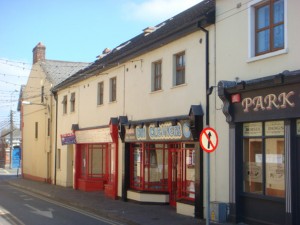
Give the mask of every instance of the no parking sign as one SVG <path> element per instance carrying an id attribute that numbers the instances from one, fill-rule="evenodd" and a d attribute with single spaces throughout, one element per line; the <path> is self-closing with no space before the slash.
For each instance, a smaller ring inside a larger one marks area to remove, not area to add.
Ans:
<path id="1" fill-rule="evenodd" d="M 208 153 L 215 151 L 218 145 L 218 136 L 217 131 L 210 127 L 206 127 L 208 128 L 203 129 L 200 135 L 199 140 L 200 144 L 202 149 Z"/>

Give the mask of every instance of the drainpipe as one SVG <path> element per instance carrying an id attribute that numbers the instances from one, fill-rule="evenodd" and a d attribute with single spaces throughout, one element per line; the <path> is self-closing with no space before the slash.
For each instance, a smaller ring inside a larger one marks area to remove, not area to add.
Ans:
<path id="1" fill-rule="evenodd" d="M 198 25 L 199 29 L 206 33 L 206 54 L 205 58 L 206 62 L 206 73 L 205 71 L 206 77 L 206 90 L 209 90 L 209 32 L 199 24 Z M 210 106 L 209 99 L 209 95 L 212 93 L 206 93 L 206 125 L 208 126 L 210 122 L 209 111 L 210 113 L 209 106 Z"/>
<path id="2" fill-rule="evenodd" d="M 199 21 L 198 26 L 206 35 L 206 58 L 205 56 L 206 64 L 206 93 L 205 91 L 206 97 L 206 125 L 209 126 L 210 122 L 210 115 L 209 117 L 210 112 L 209 107 L 210 109 L 209 97 L 211 93 L 212 92 L 208 92 L 209 88 L 209 34 L 208 30 L 207 30 L 201 26 L 200 22 Z M 206 205 L 206 225 L 209 225 L 210 223 L 210 155 L 211 154 L 207 153 L 207 163 L 206 168 L 207 172 L 207 176 L 206 183 L 207 181 L 206 188 L 207 188 L 206 193 L 207 204 Z"/>
<path id="3" fill-rule="evenodd" d="M 58 98 L 57 93 L 54 93 L 54 98 L 56 102 L 55 105 L 56 103 L 56 107 L 55 111 L 56 109 L 55 122 L 55 139 L 54 137 L 55 142 L 54 157 L 55 157 L 54 162 L 54 185 L 56 185 L 56 181 L 57 173 L 56 169 L 57 165 L 57 134 L 58 118 L 57 120 L 58 112 Z"/>

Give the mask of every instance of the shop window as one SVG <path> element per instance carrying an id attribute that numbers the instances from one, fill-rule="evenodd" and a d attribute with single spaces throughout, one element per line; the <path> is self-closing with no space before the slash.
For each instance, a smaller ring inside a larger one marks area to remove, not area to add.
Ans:
<path id="1" fill-rule="evenodd" d="M 166 144 L 146 144 L 131 144 L 131 151 L 132 169 L 131 173 L 132 175 L 131 184 L 131 188 L 139 190 L 164 191 L 168 191 L 168 150 Z"/>
<path id="2" fill-rule="evenodd" d="M 285 163 L 284 158 L 285 154 L 284 145 L 284 121 L 270 121 L 268 122 L 247 123 L 243 124 L 243 145 L 244 185 L 244 191 L 247 192 L 271 196 L 278 197 L 285 197 Z"/>
<path id="3" fill-rule="evenodd" d="M 70 112 L 75 112 L 75 93 L 73 93 L 71 94 L 70 103 Z"/>
<path id="4" fill-rule="evenodd" d="M 182 53 L 179 53 L 174 56 L 175 66 L 174 82 L 174 86 L 181 85 L 181 84 L 185 84 L 185 52 L 180 52 Z"/>
<path id="5" fill-rule="evenodd" d="M 136 143 L 131 145 L 131 176 L 130 187 L 133 189 L 143 191 L 151 191 L 170 192 L 170 198 L 174 199 L 174 201 L 181 199 L 194 200 L 195 196 L 195 143 L 168 143 L 164 144 L 160 143 Z M 171 185 L 170 189 L 167 185 Z"/>
<path id="6" fill-rule="evenodd" d="M 259 1 L 257 0 L 250 3 L 249 11 L 250 17 L 250 39 L 250 57 L 253 57 L 263 55 L 268 55 L 269 53 L 278 52 L 286 48 L 286 33 L 285 8 L 285 0 L 265 0 Z"/>
<path id="7" fill-rule="evenodd" d="M 162 61 L 161 60 L 154 62 L 152 65 L 152 91 L 157 91 L 162 89 L 161 85 L 162 79 Z"/>
<path id="8" fill-rule="evenodd" d="M 100 82 L 99 84 L 98 82 L 98 88 L 97 93 L 98 91 L 97 98 L 97 105 L 103 105 L 104 101 L 104 82 Z"/>
<path id="9" fill-rule="evenodd" d="M 105 144 L 92 144 L 88 145 L 82 145 L 81 152 L 81 164 L 80 162 L 81 168 L 81 178 L 104 178 L 106 173 L 106 153 L 107 145 Z"/>

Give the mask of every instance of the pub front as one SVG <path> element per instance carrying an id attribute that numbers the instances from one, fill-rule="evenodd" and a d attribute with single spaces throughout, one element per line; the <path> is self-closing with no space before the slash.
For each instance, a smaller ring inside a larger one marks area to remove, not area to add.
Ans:
<path id="1" fill-rule="evenodd" d="M 220 81 L 218 85 L 218 94 L 223 102 L 223 112 L 229 125 L 229 133 L 230 175 L 230 221 L 254 224 L 300 224 L 300 106 L 300 70 L 296 71 L 285 71 L 275 75 L 242 82 Z"/>

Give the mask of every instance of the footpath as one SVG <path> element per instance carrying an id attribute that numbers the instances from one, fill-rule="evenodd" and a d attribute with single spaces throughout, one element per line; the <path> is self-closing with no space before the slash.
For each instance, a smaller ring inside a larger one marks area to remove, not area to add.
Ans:
<path id="1" fill-rule="evenodd" d="M 176 209 L 168 205 L 156 205 L 142 204 L 134 202 L 125 202 L 121 200 L 113 200 L 108 198 L 101 192 L 83 192 L 81 191 L 41 182 L 32 181 L 18 177 L 8 179 L 9 184 L 27 191 L 35 193 L 67 205 L 79 208 L 109 219 L 125 224 L 132 225 L 141 225 L 145 224 L 150 225 L 165 225 L 169 224 L 176 225 L 205 225 L 207 221 L 181 215 L 176 213 Z M 211 222 L 211 224 L 218 225 L 218 223 Z M 222 223 L 222 225 L 229 225 L 229 223 Z"/>

